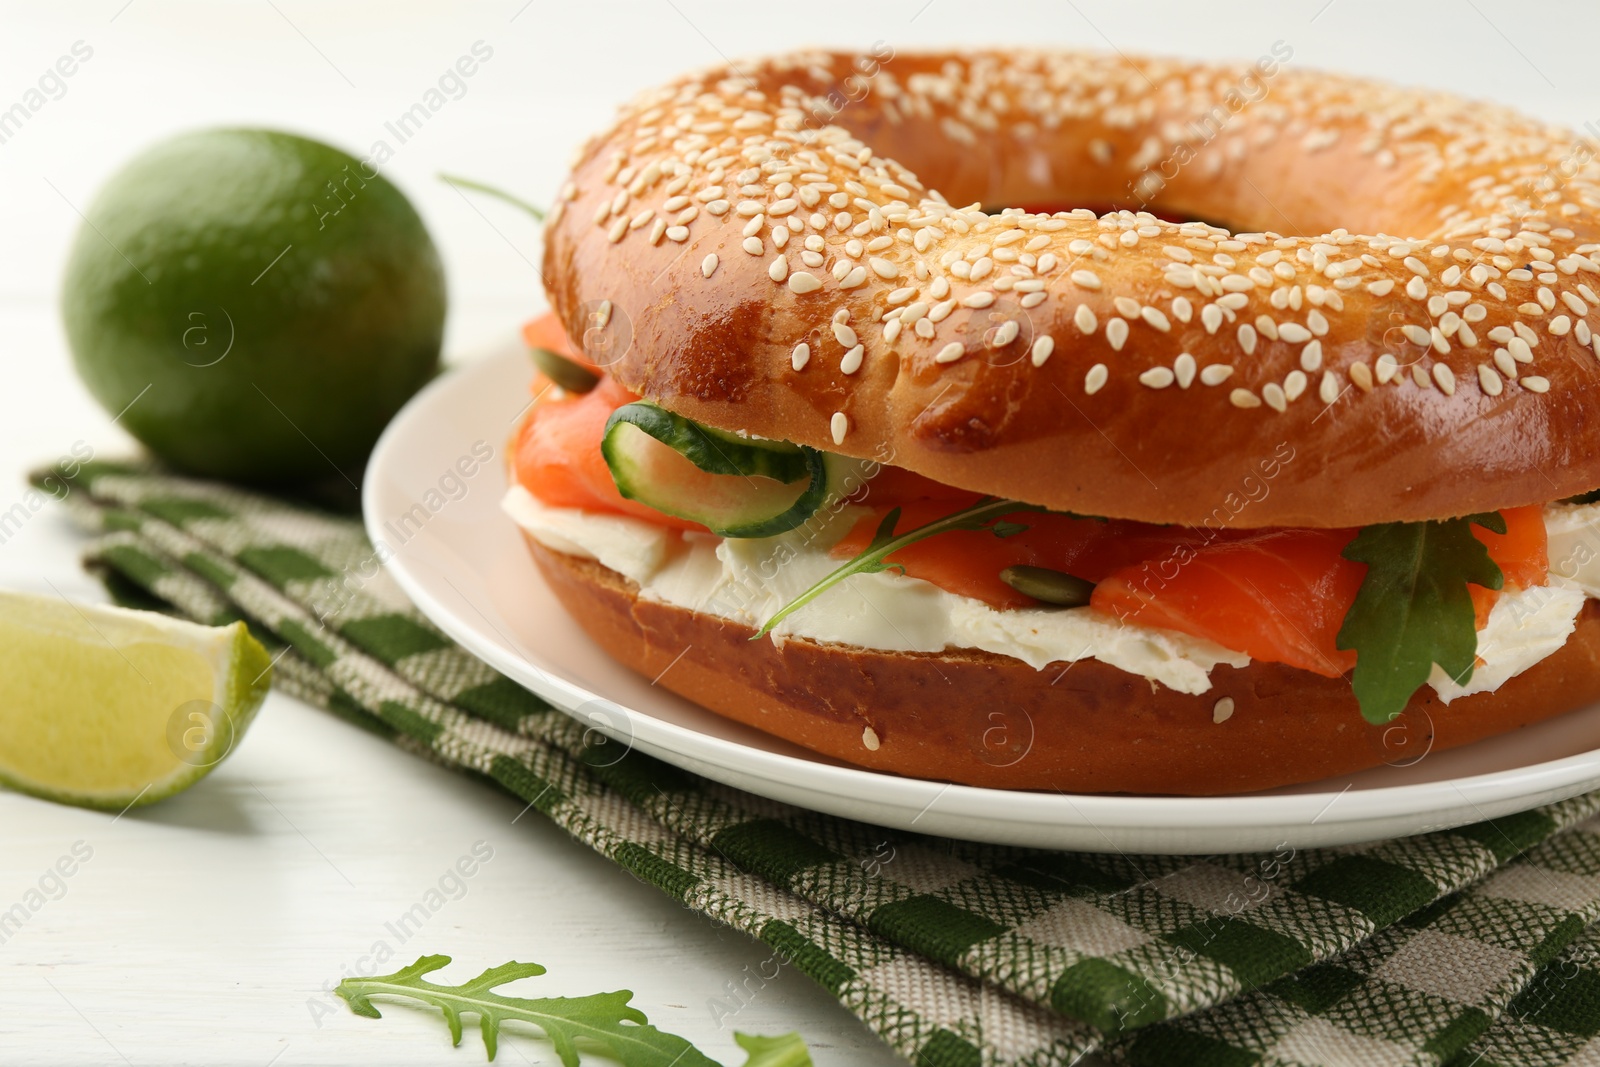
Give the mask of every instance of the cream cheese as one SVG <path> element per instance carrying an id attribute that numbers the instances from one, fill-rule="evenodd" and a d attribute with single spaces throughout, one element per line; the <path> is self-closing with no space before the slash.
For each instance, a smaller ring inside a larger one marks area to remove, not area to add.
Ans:
<path id="1" fill-rule="evenodd" d="M 1123 623 L 1087 608 L 998 610 L 918 579 L 882 572 L 852 576 L 785 619 L 771 633 L 776 642 L 792 636 L 890 651 L 938 652 L 951 648 L 975 648 L 1017 658 L 1039 670 L 1051 663 L 1094 658 L 1184 693 L 1199 694 L 1210 688 L 1209 671 L 1219 663 L 1245 667 L 1250 657 L 1184 634 Z M 597 561 L 638 583 L 642 597 L 756 626 L 840 564 L 827 553 L 863 511 L 846 506 L 819 529 L 760 539 L 727 539 L 675 532 L 643 521 L 544 505 L 520 486 L 510 488 L 503 506 L 520 527 L 546 547 Z"/>
<path id="2" fill-rule="evenodd" d="M 1210 671 L 1220 663 L 1243 668 L 1251 657 L 1177 632 L 1123 622 L 1087 608 L 996 610 L 983 603 L 892 572 L 853 575 L 786 618 L 771 633 L 775 643 L 792 636 L 890 651 L 937 652 L 952 648 L 976 648 L 1016 658 L 1039 670 L 1052 663 L 1096 659 L 1182 693 L 1199 694 L 1210 689 Z M 641 520 L 544 505 L 519 485 L 505 496 L 502 507 L 530 536 L 551 549 L 594 560 L 636 582 L 642 597 L 755 627 L 840 564 L 828 552 L 863 512 L 846 506 L 817 527 L 766 539 L 727 539 L 670 530 Z M 1494 689 L 1560 648 L 1571 634 L 1586 596 L 1600 597 L 1600 506 L 1553 506 L 1546 511 L 1553 585 L 1509 592 L 1498 600 L 1479 639 L 1479 664 L 1466 687 L 1458 686 L 1436 667 L 1429 681 L 1445 702 L 1467 694 Z"/>
<path id="3" fill-rule="evenodd" d="M 1446 705 L 1458 697 L 1495 690 L 1502 684 L 1558 650 L 1571 635 L 1586 597 L 1584 592 L 1576 588 L 1550 585 L 1520 590 L 1501 596 L 1496 602 L 1478 638 L 1478 664 L 1466 685 L 1458 686 L 1438 665 L 1434 667 L 1428 682 Z"/>

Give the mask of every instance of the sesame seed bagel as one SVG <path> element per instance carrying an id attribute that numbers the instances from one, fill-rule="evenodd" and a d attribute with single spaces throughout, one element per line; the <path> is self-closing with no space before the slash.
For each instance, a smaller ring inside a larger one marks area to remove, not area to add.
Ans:
<path id="1" fill-rule="evenodd" d="M 547 226 L 544 276 L 566 329 L 627 388 L 709 425 L 889 462 L 949 484 L 1067 511 L 1201 526 L 1223 509 L 1234 526 L 1347 526 L 1427 519 L 1549 501 L 1600 486 L 1600 344 L 1587 317 L 1600 301 L 1600 172 L 1593 142 L 1492 105 L 1285 67 L 1286 47 L 1252 65 L 1220 66 L 1064 52 L 793 54 L 705 72 L 643 94 L 583 150 Z M 1153 205 L 1164 217 L 1136 211 L 986 214 L 975 205 Z M 1263 492 L 1255 470 L 1287 446 L 1292 457 Z"/>

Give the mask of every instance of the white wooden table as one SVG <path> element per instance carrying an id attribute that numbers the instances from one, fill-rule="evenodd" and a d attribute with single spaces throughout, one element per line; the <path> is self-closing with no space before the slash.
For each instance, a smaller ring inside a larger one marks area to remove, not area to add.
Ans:
<path id="1" fill-rule="evenodd" d="M 1555 5 L 1573 29 L 1550 40 L 1551 15 L 1530 32 L 1497 6 L 1449 4 L 1311 0 L 1305 4 L 1022 4 L 1006 15 L 950 0 L 759 9 L 751 4 L 486 2 L 412 11 L 406 5 L 253 0 L 225 3 L 106 0 L 73 5 L 0 6 L 0 111 L 11 106 L 79 40 L 94 53 L 0 148 L 0 513 L 23 495 L 22 472 L 83 442 L 104 457 L 132 447 L 75 381 L 56 314 L 56 285 L 78 216 L 109 171 L 148 142 L 178 129 L 218 123 L 278 125 L 322 137 L 361 154 L 477 40 L 494 55 L 384 168 L 422 210 L 447 262 L 453 296 L 447 348 L 459 358 L 503 336 L 541 303 L 536 227 L 498 203 L 470 203 L 433 179 L 440 169 L 468 174 L 545 200 L 558 185 L 570 149 L 632 91 L 718 58 L 820 42 L 862 49 L 881 39 L 898 49 L 991 39 L 1249 59 L 1283 39 L 1295 49 L 1293 65 L 1360 71 L 1486 95 L 1577 126 L 1600 115 L 1591 57 L 1598 17 L 1579 3 Z M 456 956 L 455 979 L 511 958 L 541 962 L 551 973 L 526 985 L 558 996 L 629 987 L 654 1022 L 737 1064 L 731 1030 L 804 1032 L 822 1064 L 890 1064 L 894 1058 L 826 993 L 791 971 L 731 1001 L 769 953 L 751 939 L 703 920 L 566 837 L 509 797 L 433 767 L 325 714 L 275 695 L 237 755 L 189 794 L 119 819 L 0 793 L 0 912 L 23 900 L 62 856 L 89 854 L 15 933 L 0 933 L 0 1063 L 277 1064 L 481 1063 L 478 1047 L 451 1053 L 442 1020 L 396 1005 L 382 1022 L 354 1017 L 323 991 L 383 942 L 399 964 L 433 951 Z M 77 567 L 78 535 L 49 507 L 0 542 L 0 585 L 99 600 L 102 592 Z M 493 856 L 404 941 L 393 925 L 474 847 Z M 548 1044 L 508 1035 L 500 1062 L 555 1062 Z"/>

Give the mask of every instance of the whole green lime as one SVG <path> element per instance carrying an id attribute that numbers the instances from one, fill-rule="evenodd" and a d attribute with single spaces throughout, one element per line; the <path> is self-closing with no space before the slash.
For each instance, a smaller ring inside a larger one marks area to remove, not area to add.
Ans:
<path id="1" fill-rule="evenodd" d="M 412 205 L 374 166 L 327 145 L 287 133 L 255 129 L 216 129 L 185 134 L 147 149 L 108 181 L 90 207 L 70 254 L 63 290 L 63 318 L 77 369 L 94 396 L 138 439 L 173 466 L 201 475 L 253 482 L 292 483 L 355 476 L 387 421 L 437 371 L 446 305 L 445 283 L 437 250 Z"/>

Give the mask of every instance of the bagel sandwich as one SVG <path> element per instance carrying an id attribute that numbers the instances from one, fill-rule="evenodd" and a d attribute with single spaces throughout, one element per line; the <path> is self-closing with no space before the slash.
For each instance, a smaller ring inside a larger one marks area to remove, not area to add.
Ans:
<path id="1" fill-rule="evenodd" d="M 1252 791 L 1402 763 L 1565 713 L 1600 698 L 1600 320 L 1600 174 L 1592 141 L 1488 104 L 1261 62 L 1240 67 L 1067 52 L 1021 51 L 899 55 L 791 54 L 694 74 L 644 94 L 584 147 L 547 220 L 544 272 L 552 313 L 528 325 L 536 398 L 514 435 L 506 510 L 572 618 L 623 665 L 709 709 L 836 759 L 885 772 L 997 788 L 1204 795 Z M 1249 78 L 1254 89 L 1241 108 L 1216 106 Z"/>

